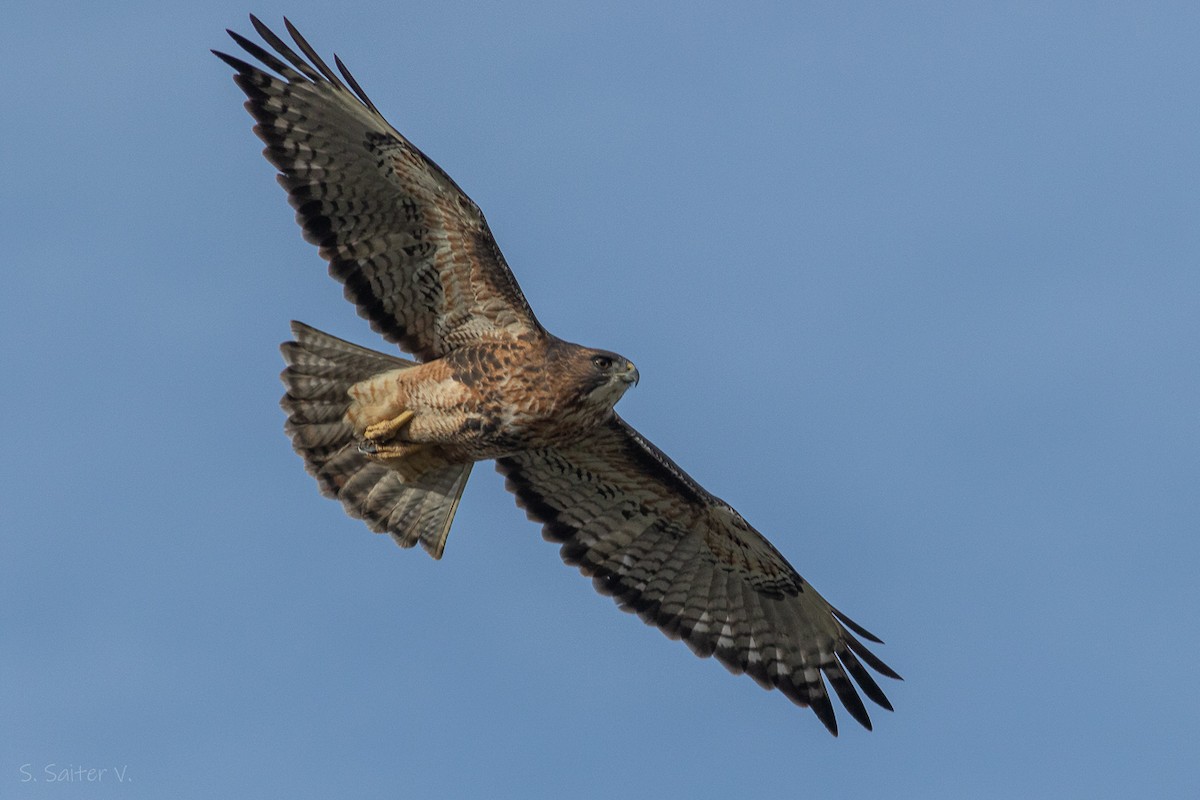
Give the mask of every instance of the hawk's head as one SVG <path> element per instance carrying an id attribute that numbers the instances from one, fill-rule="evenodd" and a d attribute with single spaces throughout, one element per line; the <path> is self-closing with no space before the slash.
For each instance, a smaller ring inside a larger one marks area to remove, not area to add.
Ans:
<path id="1" fill-rule="evenodd" d="M 639 381 L 639 372 L 630 360 L 614 352 L 583 347 L 569 344 L 562 354 L 560 374 L 569 379 L 575 396 L 586 406 L 610 411 L 628 388 Z"/>

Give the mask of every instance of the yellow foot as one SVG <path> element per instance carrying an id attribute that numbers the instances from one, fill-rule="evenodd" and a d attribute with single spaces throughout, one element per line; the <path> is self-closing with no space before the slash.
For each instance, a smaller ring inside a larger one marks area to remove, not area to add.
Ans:
<path id="1" fill-rule="evenodd" d="M 364 430 L 363 435 L 368 442 L 377 443 L 381 441 L 395 438 L 402 429 L 409 424 L 414 416 L 413 411 L 405 410 L 394 418 L 370 425 Z"/>
<path id="2" fill-rule="evenodd" d="M 396 461 L 410 458 L 429 449 L 427 444 L 405 443 L 381 444 L 367 439 L 359 444 L 359 451 L 379 461 Z"/>
<path id="3" fill-rule="evenodd" d="M 413 411 L 405 410 L 393 418 L 369 425 L 363 432 L 363 439 L 359 444 L 359 451 L 373 460 L 406 473 L 421 469 L 420 465 L 427 456 L 429 445 L 402 440 L 401 434 L 414 417 Z"/>
<path id="4" fill-rule="evenodd" d="M 430 470 L 447 465 L 445 459 L 439 455 L 436 447 L 428 444 L 397 442 L 381 444 L 367 440 L 359 443 L 359 451 L 369 459 L 399 473 L 402 482 L 409 482 L 415 480 Z"/>

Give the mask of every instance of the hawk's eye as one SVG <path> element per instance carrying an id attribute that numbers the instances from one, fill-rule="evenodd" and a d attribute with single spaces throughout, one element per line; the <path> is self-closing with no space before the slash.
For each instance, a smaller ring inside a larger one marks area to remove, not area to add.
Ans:
<path id="1" fill-rule="evenodd" d="M 597 355 L 592 358 L 592 362 L 598 369 L 607 371 L 613 366 L 613 360 L 609 357 L 601 355 Z"/>

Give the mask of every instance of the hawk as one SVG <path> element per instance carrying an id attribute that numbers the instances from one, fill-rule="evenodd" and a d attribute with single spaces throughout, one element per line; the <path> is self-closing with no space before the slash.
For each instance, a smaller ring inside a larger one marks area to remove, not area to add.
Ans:
<path id="1" fill-rule="evenodd" d="M 315 244 L 348 298 L 381 336 L 414 356 L 414 361 L 365 349 L 295 322 L 292 341 L 283 344 L 286 430 L 320 489 L 375 532 L 388 532 L 403 548 L 419 544 L 439 559 L 473 463 L 492 458 L 518 503 L 598 590 L 694 650 L 812 710 L 835 736 L 838 727 L 827 684 L 853 718 L 870 730 L 871 720 L 855 686 L 882 708 L 893 708 L 865 665 L 890 678 L 900 678 L 858 639 L 880 640 L 828 603 L 740 513 L 709 492 L 618 415 L 613 406 L 638 379 L 638 370 L 624 356 L 563 341 L 545 330 L 530 309 L 480 210 L 447 174 L 388 123 L 338 57 L 333 71 L 287 19 L 285 24 L 299 53 L 252 15 L 266 48 L 230 30 L 228 35 L 260 65 L 214 50 L 234 71 L 267 158 L 275 167 L 307 241 Z"/>

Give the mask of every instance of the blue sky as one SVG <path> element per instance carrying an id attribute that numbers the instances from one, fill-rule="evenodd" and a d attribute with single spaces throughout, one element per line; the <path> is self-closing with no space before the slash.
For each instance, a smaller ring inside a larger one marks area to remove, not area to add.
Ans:
<path id="1" fill-rule="evenodd" d="M 5 287 L 0 297 L 5 478 L 0 488 L 0 797 L 693 797 L 742 795 L 949 798 L 1198 796 L 1200 788 L 1200 690 L 1197 685 L 1200 531 L 1200 10 L 1192 3 L 826 4 L 294 3 L 23 3 L 5 13 L 0 168 Z M 539 318 L 559 336 L 631 356 L 643 380 L 620 404 L 624 416 L 763 531 L 825 596 L 888 641 L 879 651 L 907 680 L 886 686 L 896 708 L 866 734 L 847 720 L 834 740 L 811 715 L 620 613 L 560 560 L 487 467 L 475 470 L 441 563 L 372 534 L 319 494 L 283 435 L 277 347 L 293 317 L 370 346 L 381 346 L 299 234 L 226 68 L 207 49 L 231 47 L 223 28 L 249 33 L 247 10 L 275 25 L 286 12 L 324 55 L 338 52 L 391 121 L 451 174 L 481 206 Z M 45 768 L 109 769 L 98 781 L 50 782 Z"/>

